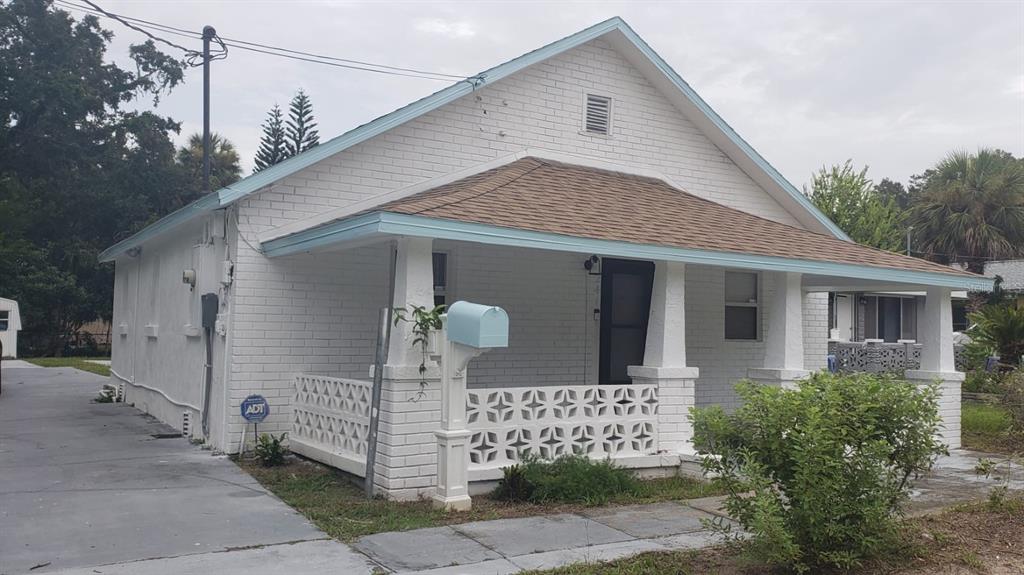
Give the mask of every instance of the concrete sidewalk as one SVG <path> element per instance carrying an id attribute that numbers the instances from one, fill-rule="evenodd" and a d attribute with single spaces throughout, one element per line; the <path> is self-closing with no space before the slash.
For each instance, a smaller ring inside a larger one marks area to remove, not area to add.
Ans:
<path id="1" fill-rule="evenodd" d="M 666 502 L 643 505 L 597 508 L 578 514 L 568 514 L 477 522 L 451 526 L 371 535 L 360 539 L 353 545 L 379 564 L 396 573 L 415 573 L 435 575 L 502 575 L 527 570 L 551 568 L 579 562 L 605 561 L 649 551 L 688 549 L 704 547 L 721 541 L 704 527 L 702 520 L 724 519 L 719 508 L 721 498 L 705 498 L 686 502 Z"/>
<path id="2" fill-rule="evenodd" d="M 548 569 L 575 563 L 606 561 L 650 551 L 697 549 L 720 543 L 722 539 L 704 527 L 702 520 L 727 520 L 721 506 L 723 497 L 710 497 L 682 502 L 666 502 L 644 505 L 596 508 L 581 513 L 480 522 L 366 536 L 356 541 L 354 547 L 382 566 L 396 573 L 417 573 L 424 575 L 501 575 L 536 569 Z M 930 475 L 917 482 L 907 509 L 910 515 L 934 513 L 959 503 L 984 499 L 1000 481 L 979 475 L 974 471 L 980 457 L 999 459 L 990 455 L 959 450 L 939 460 Z M 1011 477 L 1008 487 L 1024 491 L 1024 468 L 1003 465 L 998 475 Z"/>

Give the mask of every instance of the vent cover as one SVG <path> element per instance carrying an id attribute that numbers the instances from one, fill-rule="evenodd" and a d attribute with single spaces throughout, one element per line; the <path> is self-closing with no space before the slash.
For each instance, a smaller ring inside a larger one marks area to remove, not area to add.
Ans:
<path id="1" fill-rule="evenodd" d="M 585 131 L 588 133 L 606 135 L 610 135 L 611 98 L 607 97 L 588 94 L 586 100 Z"/>

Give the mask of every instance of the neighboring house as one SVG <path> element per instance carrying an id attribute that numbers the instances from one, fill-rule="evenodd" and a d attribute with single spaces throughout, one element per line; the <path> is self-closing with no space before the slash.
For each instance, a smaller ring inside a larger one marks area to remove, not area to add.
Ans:
<path id="1" fill-rule="evenodd" d="M 259 431 L 287 434 L 292 449 L 362 476 L 366 457 L 371 375 L 381 307 L 426 306 L 463 300 L 501 306 L 510 316 L 509 348 L 491 351 L 469 365 L 466 462 L 470 481 L 492 480 L 524 450 L 546 456 L 578 451 L 638 468 L 674 466 L 693 453 L 688 407 L 738 403 L 732 385 L 743 377 L 783 386 L 825 366 L 829 292 L 925 291 L 922 368 L 908 377 L 944 381 L 942 409 L 948 443 L 959 446 L 959 380 L 952 361 L 950 291 L 990 286 L 990 279 L 853 243 L 739 136 L 622 20 L 614 18 L 474 76 L 213 193 L 106 250 L 100 258 L 116 262 L 112 371 L 129 401 L 174 426 L 190 425 L 190 433 L 227 452 L 238 451 L 246 428 L 238 407 L 250 393 L 267 397 L 272 410 Z M 435 489 L 441 404 L 437 367 L 428 361 L 424 388 L 419 370 L 425 354 L 412 346 L 409 323 L 396 324 L 384 368 L 375 482 L 388 497 L 415 498 Z M 388 294 L 391 256 L 397 278 Z"/>
<path id="2" fill-rule="evenodd" d="M 926 293 L 922 292 L 829 292 L 829 341 L 860 342 L 874 340 L 890 343 L 905 342 L 916 342 L 921 328 Z M 952 305 L 952 331 L 961 332 L 967 328 L 967 291 L 956 291 L 951 293 Z"/>
<path id="3" fill-rule="evenodd" d="M 1002 278 L 1001 289 L 1009 296 L 1017 301 L 1020 305 L 1024 305 L 1024 260 L 1020 259 L 1014 260 L 993 261 L 986 262 L 984 266 L 984 275 L 991 278 L 998 276 Z"/>
<path id="4" fill-rule="evenodd" d="M 0 298 L 0 358 L 17 358 L 18 333 L 21 329 L 21 320 L 18 303 L 12 299 Z"/>

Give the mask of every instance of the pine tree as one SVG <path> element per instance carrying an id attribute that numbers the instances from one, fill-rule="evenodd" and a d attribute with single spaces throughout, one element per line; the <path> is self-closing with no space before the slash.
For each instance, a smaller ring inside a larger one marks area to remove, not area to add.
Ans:
<path id="1" fill-rule="evenodd" d="M 263 136 L 254 161 L 255 165 L 254 172 L 259 172 L 286 159 L 290 156 L 287 150 L 283 117 L 280 107 L 276 103 L 268 113 L 266 121 L 262 125 Z"/>
<path id="2" fill-rule="evenodd" d="M 286 148 L 288 157 L 296 155 L 318 145 L 319 138 L 314 119 L 311 101 L 301 88 L 291 101 L 286 131 Z"/>

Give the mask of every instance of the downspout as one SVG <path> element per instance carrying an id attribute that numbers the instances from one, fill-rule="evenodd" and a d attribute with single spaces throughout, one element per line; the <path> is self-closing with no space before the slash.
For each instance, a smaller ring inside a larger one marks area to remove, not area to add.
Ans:
<path id="1" fill-rule="evenodd" d="M 383 338 L 380 332 L 381 327 L 378 323 L 378 334 L 374 368 L 369 426 L 367 440 L 367 458 L 364 476 L 364 490 L 367 498 L 372 498 L 374 494 L 375 466 L 379 421 L 379 413 L 382 391 L 383 370 L 387 360 L 387 356 L 390 346 L 396 277 L 396 245 L 393 240 L 389 245 L 389 257 L 388 284 L 385 291 L 387 298 L 386 306 L 380 310 L 383 322 Z"/>

